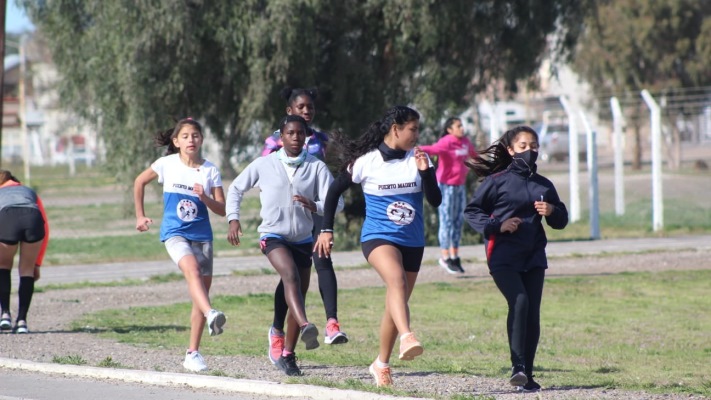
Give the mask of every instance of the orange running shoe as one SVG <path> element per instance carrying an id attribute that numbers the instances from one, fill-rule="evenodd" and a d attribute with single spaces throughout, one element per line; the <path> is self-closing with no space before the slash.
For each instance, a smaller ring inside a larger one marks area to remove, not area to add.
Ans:
<path id="1" fill-rule="evenodd" d="M 375 381 L 377 387 L 387 387 L 392 386 L 393 382 L 392 381 L 391 370 L 389 366 L 383 367 L 379 367 L 376 360 L 370 365 L 369 370 L 370 374 L 374 377 Z"/>
<path id="2" fill-rule="evenodd" d="M 414 333 L 410 332 L 403 335 L 400 339 L 400 350 L 399 359 L 409 361 L 422 354 L 424 350 L 422 345 L 415 337 Z"/>
<path id="3" fill-rule="evenodd" d="M 270 326 L 268 337 L 269 342 L 268 355 L 271 363 L 276 365 L 279 359 L 282 356 L 282 352 L 284 348 L 285 338 L 284 333 L 279 333 L 275 332 L 274 328 Z"/>

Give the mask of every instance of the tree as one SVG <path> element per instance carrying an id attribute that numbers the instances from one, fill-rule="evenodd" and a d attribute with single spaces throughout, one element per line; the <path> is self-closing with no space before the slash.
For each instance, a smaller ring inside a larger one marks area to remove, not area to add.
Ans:
<path id="1" fill-rule="evenodd" d="M 589 14 L 574 57 L 574 69 L 589 82 L 599 96 L 611 93 L 623 93 L 622 97 L 639 104 L 639 92 L 644 89 L 661 92 L 680 87 L 706 86 L 711 84 L 711 67 L 708 62 L 711 56 L 711 3 L 697 0 L 625 0 L 611 1 L 607 0 L 599 2 L 595 11 Z M 641 167 L 640 120 L 632 118 L 635 125 L 635 149 L 633 165 L 637 168 Z"/>
<path id="2" fill-rule="evenodd" d="M 262 140 L 266 133 L 252 131 L 258 121 L 270 127 L 284 112 L 284 103 L 276 94 L 284 85 L 320 87 L 318 124 L 328 128 L 341 128 L 350 135 L 356 135 L 389 105 L 400 103 L 415 105 L 429 122 L 436 124 L 438 116 L 468 107 L 474 96 L 496 78 L 512 83 L 535 72 L 548 46 L 549 35 L 555 31 L 559 50 L 564 51 L 573 43 L 585 8 L 564 0 L 450 1 L 396 0 L 244 0 L 237 2 L 217 2 L 202 0 L 105 1 L 97 0 L 21 0 L 39 31 L 46 36 L 61 76 L 60 93 L 68 108 L 78 110 L 100 130 L 107 149 L 107 166 L 126 183 L 157 154 L 147 145 L 153 132 L 170 125 L 169 117 L 191 116 L 204 120 L 222 146 L 221 166 L 226 173 L 230 158 L 250 141 Z"/>
<path id="3" fill-rule="evenodd" d="M 557 32 L 556 50 L 561 54 L 573 44 L 585 7 L 562 1 L 465 1 L 459 0 L 440 2 L 421 0 L 392 1 L 384 0 L 359 1 L 348 0 L 340 2 L 325 1 L 316 18 L 315 28 L 319 38 L 318 86 L 325 95 L 318 122 L 325 126 L 338 126 L 351 135 L 357 135 L 367 123 L 381 114 L 384 109 L 393 104 L 412 104 L 421 112 L 428 126 L 438 126 L 441 115 L 458 113 L 472 104 L 475 95 L 497 80 L 508 82 L 508 88 L 514 88 L 518 79 L 526 79 L 538 68 L 548 49 L 550 34 Z"/>

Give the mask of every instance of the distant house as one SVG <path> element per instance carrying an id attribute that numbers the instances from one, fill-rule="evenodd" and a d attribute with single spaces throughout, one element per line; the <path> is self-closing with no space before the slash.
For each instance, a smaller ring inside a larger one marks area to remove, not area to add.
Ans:
<path id="1" fill-rule="evenodd" d="M 82 123 L 81 119 L 60 107 L 61 102 L 55 87 L 58 77 L 47 48 L 36 33 L 25 42 L 25 100 L 28 152 L 30 165 L 52 165 L 82 162 L 91 165 L 96 161 L 99 146 L 97 133 L 87 125 Z M 20 163 L 24 162 L 25 137 L 23 132 L 20 91 L 22 61 L 18 55 L 7 55 L 4 61 L 3 107 L 2 130 L 2 163 Z"/>

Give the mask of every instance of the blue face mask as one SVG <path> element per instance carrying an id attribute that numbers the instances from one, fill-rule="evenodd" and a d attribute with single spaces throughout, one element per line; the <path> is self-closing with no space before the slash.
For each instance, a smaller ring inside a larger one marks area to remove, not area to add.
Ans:
<path id="1" fill-rule="evenodd" d="M 522 160 L 530 169 L 534 166 L 537 160 L 538 152 L 530 149 L 520 153 L 516 153 L 511 157 L 515 160 Z"/>

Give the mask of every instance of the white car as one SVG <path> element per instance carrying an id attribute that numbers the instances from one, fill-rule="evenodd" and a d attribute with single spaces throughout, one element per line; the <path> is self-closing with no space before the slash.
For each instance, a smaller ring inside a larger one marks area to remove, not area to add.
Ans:
<path id="1" fill-rule="evenodd" d="M 538 123 L 532 127 L 539 135 L 539 158 L 545 162 L 558 161 L 563 161 L 567 159 L 569 155 L 569 129 L 567 124 L 554 124 Z M 578 133 L 578 140 L 579 158 L 586 159 L 586 135 Z"/>

